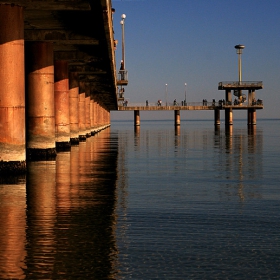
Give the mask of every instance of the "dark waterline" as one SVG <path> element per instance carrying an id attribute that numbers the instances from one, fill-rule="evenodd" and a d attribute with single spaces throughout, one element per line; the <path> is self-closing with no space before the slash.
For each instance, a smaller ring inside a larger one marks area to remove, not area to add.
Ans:
<path id="1" fill-rule="evenodd" d="M 212 121 L 181 121 L 181 127 L 175 129 L 172 121 L 141 121 L 141 127 L 135 130 L 131 121 L 113 121 L 111 127 L 71 148 L 71 152 L 59 153 L 56 161 L 29 163 L 27 176 L 18 180 L 0 184 L 0 279 L 278 279 L 280 270 L 279 215 L 280 187 L 279 169 L 280 165 L 279 120 L 258 120 L 258 125 L 252 129 L 248 129 L 245 121 L 236 121 L 231 129 L 227 130 L 221 125 L 220 129 L 215 129 Z"/>

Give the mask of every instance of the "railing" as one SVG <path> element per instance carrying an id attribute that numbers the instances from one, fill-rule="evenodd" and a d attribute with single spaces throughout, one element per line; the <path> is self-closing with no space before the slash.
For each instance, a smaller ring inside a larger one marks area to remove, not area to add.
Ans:
<path id="1" fill-rule="evenodd" d="M 118 75 L 118 81 L 128 81 L 128 71 L 126 70 L 119 70 Z"/>
<path id="2" fill-rule="evenodd" d="M 217 102 L 218 101 L 207 102 L 209 101 L 195 102 L 180 103 L 168 102 L 166 105 L 166 102 L 162 102 L 161 106 L 157 102 L 147 103 L 130 103 L 130 102 L 126 100 L 120 101 L 118 102 L 118 106 L 131 107 L 176 107 L 180 108 L 195 107 L 202 107 L 207 108 L 205 107 L 218 108 L 223 108 L 224 106 L 228 106 L 239 107 L 243 105 L 241 104 L 244 104 L 244 106 L 261 106 L 263 105 L 263 101 L 259 99 L 257 100 L 250 103 L 252 104 L 245 103 L 240 103 L 220 100 Z"/>
<path id="3" fill-rule="evenodd" d="M 262 81 L 240 81 L 242 82 L 236 81 L 222 81 L 224 82 L 219 82 L 218 86 L 221 87 L 238 87 L 242 86 L 253 87 L 262 87 L 263 85 Z"/>

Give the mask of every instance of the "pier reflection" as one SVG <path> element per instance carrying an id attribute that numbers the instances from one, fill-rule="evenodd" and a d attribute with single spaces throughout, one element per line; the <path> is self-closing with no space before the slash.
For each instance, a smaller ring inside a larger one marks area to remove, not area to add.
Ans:
<path id="1" fill-rule="evenodd" d="M 28 169 L 26 177 L 26 183 L 13 185 L 0 185 L 0 279 L 116 279 L 117 269 L 116 225 L 116 187 L 118 156 L 118 138 L 110 136 L 110 129 L 106 129 L 76 146 L 72 146 L 70 152 L 59 152 L 55 161 L 28 162 Z"/>
<path id="2" fill-rule="evenodd" d="M 26 196 L 25 183 L 13 185 L 11 184 L 0 185 L 0 279 L 25 279 L 23 269 L 25 269 L 26 247 L 25 248 L 26 240 L 25 230 L 26 226 Z"/>

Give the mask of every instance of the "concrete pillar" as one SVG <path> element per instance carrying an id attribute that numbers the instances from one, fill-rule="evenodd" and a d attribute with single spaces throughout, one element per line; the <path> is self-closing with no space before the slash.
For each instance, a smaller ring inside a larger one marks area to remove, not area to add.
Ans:
<path id="1" fill-rule="evenodd" d="M 220 125 L 220 110 L 219 109 L 215 109 L 214 112 L 214 122 L 215 126 L 218 125 Z"/>
<path id="2" fill-rule="evenodd" d="M 234 124 L 233 123 L 233 119 L 232 108 L 226 108 L 225 111 L 225 124 L 226 126 Z"/>
<path id="3" fill-rule="evenodd" d="M 248 108 L 247 119 L 247 124 L 250 125 L 256 125 L 256 109 L 252 108 L 250 108 L 249 110 Z"/>
<path id="4" fill-rule="evenodd" d="M 180 110 L 174 110 L 174 122 L 175 126 L 179 126 L 180 124 Z"/>
<path id="5" fill-rule="evenodd" d="M 7 174 L 8 172 L 17 173 L 21 173 L 26 171 L 25 130 L 25 93 L 24 70 L 24 25 L 23 8 L 16 5 L 4 4 L 0 4 L 0 81 L 1 85 L 0 90 L 0 161 L 0 174 Z"/>
<path id="6" fill-rule="evenodd" d="M 26 90 L 26 114 L 27 120 L 26 124 L 27 150 L 27 158 L 31 160 L 36 159 L 42 160 L 51 159 L 56 157 L 55 121 L 54 98 L 54 72 L 53 51 L 53 47 L 52 43 L 40 42 L 28 42 L 25 44 L 26 64 Z"/>
<path id="7" fill-rule="evenodd" d="M 91 132 L 90 117 L 90 96 L 86 96 L 88 97 L 85 97 L 85 119 L 86 133 L 86 137 L 90 137 L 91 136 Z"/>
<path id="8" fill-rule="evenodd" d="M 69 110 L 70 130 L 70 141 L 72 145 L 78 144 L 79 142 L 79 88 L 78 73 L 76 72 L 70 72 L 69 75 Z"/>
<path id="9" fill-rule="evenodd" d="M 66 61 L 59 60 L 54 62 L 54 74 L 55 72 L 54 79 L 55 83 L 54 84 L 54 89 L 55 111 L 55 123 L 56 143 L 57 151 L 62 150 L 68 150 L 71 148 L 70 139 L 70 124 L 69 91 L 69 84 L 68 69 L 68 65 Z"/>
<path id="10" fill-rule="evenodd" d="M 226 90 L 225 93 L 225 97 L 226 105 L 231 105 L 232 103 L 232 95 L 231 90 Z"/>
<path id="11" fill-rule="evenodd" d="M 95 134 L 94 125 L 94 100 L 92 99 L 90 99 L 90 125 L 91 135 L 94 135 Z"/>
<path id="12" fill-rule="evenodd" d="M 85 141 L 86 139 L 86 134 L 85 117 L 85 87 L 83 82 L 80 82 L 79 85 L 80 85 L 79 102 L 79 137 L 80 141 Z"/>
<path id="13" fill-rule="evenodd" d="M 134 110 L 134 126 L 140 126 L 140 111 L 138 110 Z"/>

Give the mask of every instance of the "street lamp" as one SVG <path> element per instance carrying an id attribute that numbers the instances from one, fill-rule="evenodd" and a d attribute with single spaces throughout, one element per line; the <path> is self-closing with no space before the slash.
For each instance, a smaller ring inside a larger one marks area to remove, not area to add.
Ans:
<path id="1" fill-rule="evenodd" d="M 124 14 L 121 15 L 121 19 L 120 23 L 122 27 L 122 63 L 121 68 L 124 68 L 120 70 L 125 70 L 125 42 L 124 31 L 125 21 L 126 15 Z"/>
<path id="2" fill-rule="evenodd" d="M 242 76 L 242 71 L 241 60 L 241 56 L 242 52 L 245 47 L 244 45 L 239 45 L 241 44 L 235 46 L 236 52 L 238 55 L 238 61 L 239 77 L 239 84 L 241 84 Z"/>
<path id="3" fill-rule="evenodd" d="M 184 105 L 186 105 L 186 97 L 187 87 L 187 83 L 185 83 L 185 96 Z"/>
<path id="4" fill-rule="evenodd" d="M 166 107 L 167 105 L 167 92 L 168 94 L 167 89 L 168 84 L 165 85 L 166 93 Z"/>

